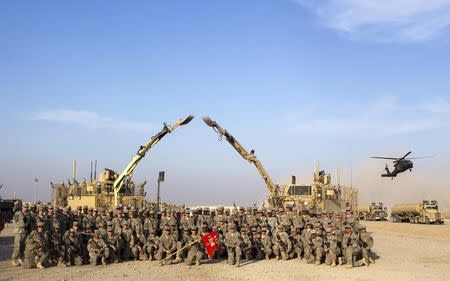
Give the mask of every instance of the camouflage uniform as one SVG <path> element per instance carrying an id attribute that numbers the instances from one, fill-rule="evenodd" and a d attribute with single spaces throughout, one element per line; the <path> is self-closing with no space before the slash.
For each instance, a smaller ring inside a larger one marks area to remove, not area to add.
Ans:
<path id="1" fill-rule="evenodd" d="M 31 232 L 26 239 L 25 254 L 24 268 L 32 268 L 36 266 L 37 268 L 41 269 L 45 267 L 45 264 L 48 258 L 49 246 L 47 238 L 44 232 L 44 222 L 38 222 L 37 225 L 38 229 Z"/>
<path id="2" fill-rule="evenodd" d="M 195 258 L 196 265 L 200 265 L 200 262 L 203 257 L 202 245 L 200 241 L 199 240 L 201 239 L 201 235 L 198 234 L 198 230 L 196 227 L 192 227 L 192 233 L 188 238 L 186 242 L 189 244 L 194 243 L 192 242 L 197 241 L 199 242 L 193 244 L 188 247 L 188 251 L 187 256 L 185 260 L 186 265 L 191 266 Z"/>
<path id="3" fill-rule="evenodd" d="M 189 248 L 184 248 L 184 250 L 181 249 L 187 245 L 188 245 L 191 235 L 189 231 L 190 230 L 189 228 L 185 228 L 183 231 L 183 233 L 178 241 L 176 242 L 177 246 L 177 250 L 176 259 L 177 261 L 181 261 L 187 257 L 188 249 Z"/>
<path id="4" fill-rule="evenodd" d="M 14 248 L 12 256 L 12 266 L 19 266 L 24 257 L 25 243 L 27 236 L 27 219 L 25 215 L 28 211 L 28 204 L 25 203 L 21 210 L 17 211 L 14 215 L 13 219 L 15 226 L 14 235 L 15 233 L 14 244 Z"/>
<path id="5" fill-rule="evenodd" d="M 230 230 L 225 236 L 225 243 L 228 254 L 228 262 L 231 266 L 232 265 L 234 264 L 234 260 L 236 260 L 236 266 L 240 265 L 241 254 L 242 256 L 241 248 L 242 240 L 239 233 L 237 232 L 236 231 L 236 226 L 232 225 L 230 226 Z"/>
<path id="6" fill-rule="evenodd" d="M 159 239 L 156 235 L 156 231 L 154 230 L 152 230 L 147 238 L 147 241 L 145 246 L 146 250 L 149 260 L 154 260 L 155 258 L 155 254 L 157 253 L 159 246 Z"/>
<path id="7" fill-rule="evenodd" d="M 325 264 L 333 266 L 332 267 L 336 266 L 337 262 L 337 258 L 340 254 L 340 250 L 338 241 L 338 237 L 331 231 L 333 230 L 327 229 L 327 234 L 324 240 Z"/>
<path id="8" fill-rule="evenodd" d="M 148 260 L 148 257 L 145 250 L 145 246 L 147 242 L 147 240 L 145 236 L 141 231 L 142 231 L 139 225 L 136 228 L 135 242 L 133 246 L 131 247 L 133 256 L 135 260 L 140 260 L 144 261 Z"/>
<path id="9" fill-rule="evenodd" d="M 91 239 L 89 240 L 87 245 L 87 249 L 89 253 L 89 257 L 91 265 L 98 265 L 100 258 L 102 263 L 102 264 L 106 265 L 110 255 L 108 246 L 104 240 L 102 238 L 98 230 L 96 230 L 93 235 Z"/>
<path id="10" fill-rule="evenodd" d="M 120 253 L 120 244 L 121 246 L 120 236 L 115 234 L 112 226 L 111 226 L 107 228 L 107 237 L 106 235 L 105 241 L 109 249 L 109 257 L 107 262 L 110 263 L 116 263 L 119 261 Z"/>
<path id="11" fill-rule="evenodd" d="M 246 260 L 250 260 L 254 258 L 253 252 L 254 244 L 253 239 L 248 232 L 248 230 L 244 228 L 242 228 L 240 232 L 241 232 L 241 236 L 242 242 L 241 247 L 243 255 Z"/>
<path id="12" fill-rule="evenodd" d="M 123 242 L 120 248 L 121 248 L 121 252 L 120 256 L 121 260 L 128 261 L 132 255 L 132 252 L 131 247 L 133 247 L 135 243 L 135 237 L 132 230 L 128 225 L 128 221 L 124 221 L 123 223 L 123 227 L 121 231 L 121 241 Z"/>
<path id="13" fill-rule="evenodd" d="M 168 259 L 166 260 L 172 262 L 173 256 L 168 256 L 175 252 L 176 248 L 176 242 L 171 234 L 170 229 L 171 228 L 166 228 L 163 235 L 160 237 L 158 253 L 157 251 L 156 255 L 156 259 L 161 262 L 160 264 L 162 265 L 162 260 L 166 258 Z"/>
<path id="14" fill-rule="evenodd" d="M 277 232 L 276 233 L 273 237 L 273 250 L 275 255 L 277 259 L 280 259 L 280 255 L 283 260 L 288 260 L 289 258 L 290 253 L 292 249 L 292 243 L 289 236 L 284 230 L 283 226 L 281 225 L 280 224 L 277 228 Z"/>
<path id="15" fill-rule="evenodd" d="M 265 253 L 265 259 L 268 260 L 269 260 L 271 255 L 272 255 L 273 251 L 272 238 L 270 234 L 270 230 L 263 228 L 262 231 L 260 239 L 261 243 L 261 251 Z"/>
<path id="16" fill-rule="evenodd" d="M 81 237 L 75 233 L 74 228 L 73 230 L 72 228 L 68 230 L 68 235 L 64 240 L 64 245 L 66 252 L 66 264 L 69 265 L 82 265 L 83 263 L 82 253 L 81 246 L 82 246 Z"/>
<path id="17" fill-rule="evenodd" d="M 362 250 L 363 261 L 365 265 L 369 266 L 369 263 L 374 262 L 370 256 L 371 252 L 371 248 L 373 248 L 373 244 L 374 244 L 372 236 L 366 231 L 366 227 L 364 226 L 360 228 L 360 239 L 362 246 L 361 248 Z"/>
<path id="18" fill-rule="evenodd" d="M 361 252 L 361 248 L 359 242 L 359 238 L 358 234 L 354 233 L 349 225 L 346 225 L 346 231 L 344 235 L 343 234 L 342 246 L 345 257 L 345 261 L 347 265 L 347 267 L 354 267 L 356 264 L 356 260 L 358 256 Z"/>

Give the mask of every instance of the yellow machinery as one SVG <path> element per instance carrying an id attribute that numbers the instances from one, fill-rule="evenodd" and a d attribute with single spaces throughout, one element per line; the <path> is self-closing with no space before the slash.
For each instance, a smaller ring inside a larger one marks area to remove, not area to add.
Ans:
<path id="1" fill-rule="evenodd" d="M 276 208 L 288 206 L 294 206 L 301 208 L 316 210 L 327 210 L 340 211 L 348 207 L 356 208 L 358 191 L 354 188 L 338 185 L 331 185 L 331 176 L 319 170 L 318 163 L 314 173 L 313 183 L 308 185 L 297 185 L 293 176 L 291 184 L 274 184 L 272 180 L 260 161 L 257 158 L 253 150 L 249 153 L 231 134 L 221 127 L 214 121 L 208 117 L 204 117 L 203 120 L 208 126 L 212 127 L 214 131 L 218 133 L 221 138 L 223 135 L 230 145 L 246 160 L 255 165 L 259 173 L 263 179 L 268 189 L 268 203 L 270 207 Z"/>
<path id="2" fill-rule="evenodd" d="M 136 154 L 121 173 L 119 174 L 112 170 L 106 169 L 100 174 L 98 180 L 94 180 L 88 183 L 84 182 L 80 183 L 74 179 L 66 185 L 64 182 L 60 184 L 52 184 L 52 201 L 54 206 L 63 206 L 67 205 L 73 208 L 77 206 L 100 207 L 110 208 L 120 205 L 129 205 L 140 208 L 145 205 L 144 183 L 138 186 L 138 192 L 136 192 L 136 186 L 132 179 L 135 168 L 150 149 L 156 145 L 163 137 L 174 130 L 178 127 L 188 124 L 195 116 L 190 116 L 180 119 L 170 126 L 165 124 L 162 130 L 151 138 L 146 144 L 140 147 Z"/>

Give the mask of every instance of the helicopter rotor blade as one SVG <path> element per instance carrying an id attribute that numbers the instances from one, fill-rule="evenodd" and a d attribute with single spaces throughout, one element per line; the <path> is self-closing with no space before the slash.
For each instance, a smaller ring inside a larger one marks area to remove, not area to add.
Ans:
<path id="1" fill-rule="evenodd" d="M 382 159 L 393 160 L 397 160 L 400 158 L 387 157 L 383 157 L 373 156 L 375 157 L 370 157 L 376 159 Z"/>

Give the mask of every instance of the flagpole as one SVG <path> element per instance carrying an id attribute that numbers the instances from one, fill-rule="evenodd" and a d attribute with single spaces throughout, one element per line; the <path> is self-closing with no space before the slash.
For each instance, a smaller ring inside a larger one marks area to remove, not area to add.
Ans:
<path id="1" fill-rule="evenodd" d="M 36 177 L 34 180 L 34 190 L 35 188 L 34 193 L 34 200 L 36 204 L 37 202 L 37 186 L 38 180 Z"/>

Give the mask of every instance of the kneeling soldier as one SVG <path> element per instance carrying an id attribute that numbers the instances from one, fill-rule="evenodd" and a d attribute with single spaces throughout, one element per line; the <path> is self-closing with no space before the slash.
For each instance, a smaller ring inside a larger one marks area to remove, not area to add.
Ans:
<path id="1" fill-rule="evenodd" d="M 48 258 L 49 249 L 48 240 L 44 232 L 44 222 L 40 220 L 37 224 L 37 230 L 33 230 L 26 239 L 25 244 L 25 259 L 24 268 L 31 268 L 36 267 L 40 269 L 43 269 Z"/>
<path id="2" fill-rule="evenodd" d="M 109 249 L 107 245 L 103 239 L 102 238 L 99 230 L 95 230 L 93 236 L 92 234 L 92 238 L 88 241 L 87 249 L 89 253 L 90 263 L 95 266 L 99 264 L 99 260 L 101 259 L 102 264 L 106 265 L 109 257 Z"/>

